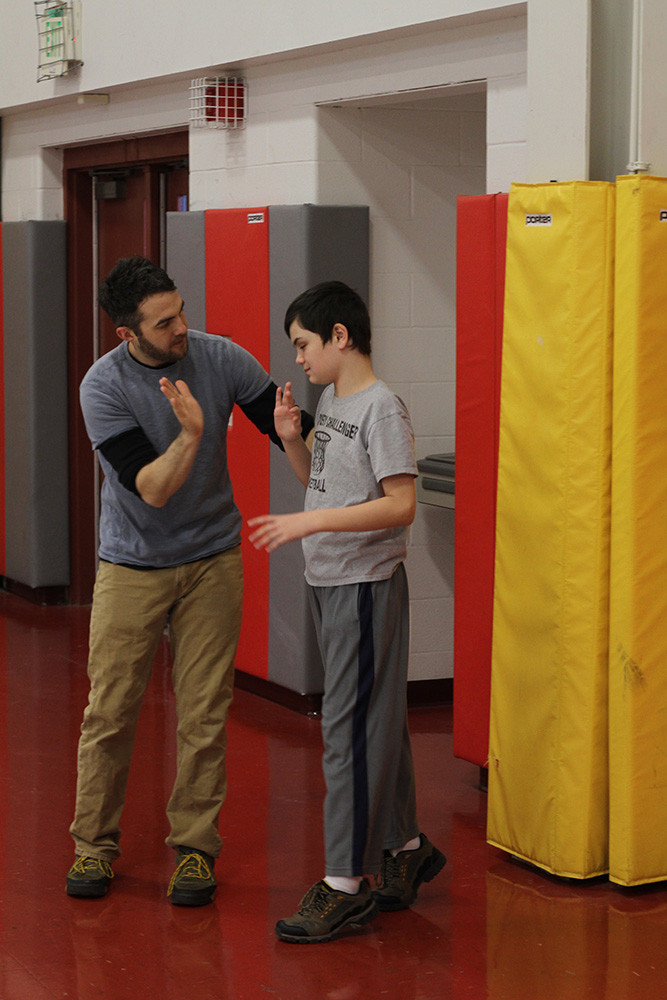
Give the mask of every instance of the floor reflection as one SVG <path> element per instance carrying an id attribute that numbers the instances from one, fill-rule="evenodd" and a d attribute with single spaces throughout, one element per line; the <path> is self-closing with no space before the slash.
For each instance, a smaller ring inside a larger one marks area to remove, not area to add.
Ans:
<path id="1" fill-rule="evenodd" d="M 75 608 L 37 608 L 7 594 L 0 597 L 0 1000 L 267 1000 L 353 1000 L 370 997 L 471 1000 L 631 1000 L 663 996 L 667 970 L 663 944 L 667 930 L 667 893 L 663 884 L 627 891 L 600 879 L 591 885 L 555 879 L 515 861 L 485 843 L 485 796 L 478 786 L 478 768 L 452 757 L 451 709 L 438 707 L 410 711 L 422 827 L 450 858 L 444 873 L 421 889 L 419 902 L 409 911 L 382 914 L 363 928 L 327 945 L 293 946 L 277 940 L 273 930 L 276 920 L 291 913 L 305 889 L 322 874 L 320 724 L 248 693 L 237 691 L 229 726 L 229 792 L 221 823 L 224 846 L 217 870 L 220 887 L 213 906 L 192 910 L 169 906 L 165 897 L 174 857 L 164 843 L 166 824 L 164 810 L 174 773 L 174 714 L 167 648 L 160 649 L 141 718 L 123 822 L 122 854 L 107 898 L 79 901 L 65 896 L 64 878 L 73 850 L 67 830 L 73 807 L 76 744 L 88 687 L 85 672 L 88 611 Z"/>

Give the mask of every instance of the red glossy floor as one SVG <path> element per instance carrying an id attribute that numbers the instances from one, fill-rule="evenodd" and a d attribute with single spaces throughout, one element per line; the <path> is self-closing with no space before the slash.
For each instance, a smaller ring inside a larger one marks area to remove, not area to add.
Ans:
<path id="1" fill-rule="evenodd" d="M 542 876 L 485 845 L 485 794 L 478 789 L 478 768 L 452 757 L 451 710 L 437 707 L 410 711 L 422 827 L 451 859 L 444 872 L 421 890 L 417 904 L 409 911 L 382 914 L 364 928 L 325 945 L 297 946 L 278 941 L 272 930 L 277 919 L 293 912 L 303 891 L 322 874 L 320 740 L 319 723 L 240 690 L 237 694 L 229 727 L 229 792 L 221 822 L 225 848 L 217 868 L 219 887 L 214 904 L 200 909 L 175 908 L 165 900 L 174 857 L 166 847 L 164 806 L 174 771 L 172 740 L 174 721 L 166 653 L 158 658 L 141 720 L 124 820 L 123 853 L 107 898 L 90 901 L 68 898 L 63 881 L 73 855 L 68 828 L 72 813 L 78 728 L 87 693 L 85 670 L 88 615 L 86 609 L 40 608 L 0 593 L 0 1000 L 303 1000 L 372 998 L 483 1000 L 655 1000 L 667 994 L 667 892 L 664 885 L 626 891 L 602 881 L 592 884 L 568 883 Z"/>

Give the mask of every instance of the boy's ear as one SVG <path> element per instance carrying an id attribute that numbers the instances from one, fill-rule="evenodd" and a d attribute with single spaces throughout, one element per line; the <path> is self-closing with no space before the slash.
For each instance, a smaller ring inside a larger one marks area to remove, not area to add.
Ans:
<path id="1" fill-rule="evenodd" d="M 348 346 L 350 342 L 349 334 L 346 326 L 337 322 L 333 328 L 333 333 L 332 340 L 336 346 L 342 349 Z"/>

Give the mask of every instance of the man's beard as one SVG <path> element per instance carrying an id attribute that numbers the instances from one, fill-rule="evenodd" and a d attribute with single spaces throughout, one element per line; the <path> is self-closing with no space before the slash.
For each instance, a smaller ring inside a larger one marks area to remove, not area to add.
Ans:
<path id="1" fill-rule="evenodd" d="M 135 330 L 139 349 L 148 357 L 160 364 L 171 364 L 180 360 L 186 356 L 188 349 L 187 334 L 185 341 L 185 350 L 181 353 L 174 351 L 164 351 L 154 345 L 140 333 Z"/>

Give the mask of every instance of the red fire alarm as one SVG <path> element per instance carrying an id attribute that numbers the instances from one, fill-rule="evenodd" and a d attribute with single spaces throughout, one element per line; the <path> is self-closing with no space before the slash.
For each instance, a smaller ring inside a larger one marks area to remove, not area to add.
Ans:
<path id="1" fill-rule="evenodd" d="M 191 123 L 196 126 L 219 128 L 238 128 L 243 126 L 246 120 L 246 83 L 244 79 L 235 77 L 210 77 L 193 81 L 191 85 Z"/>

